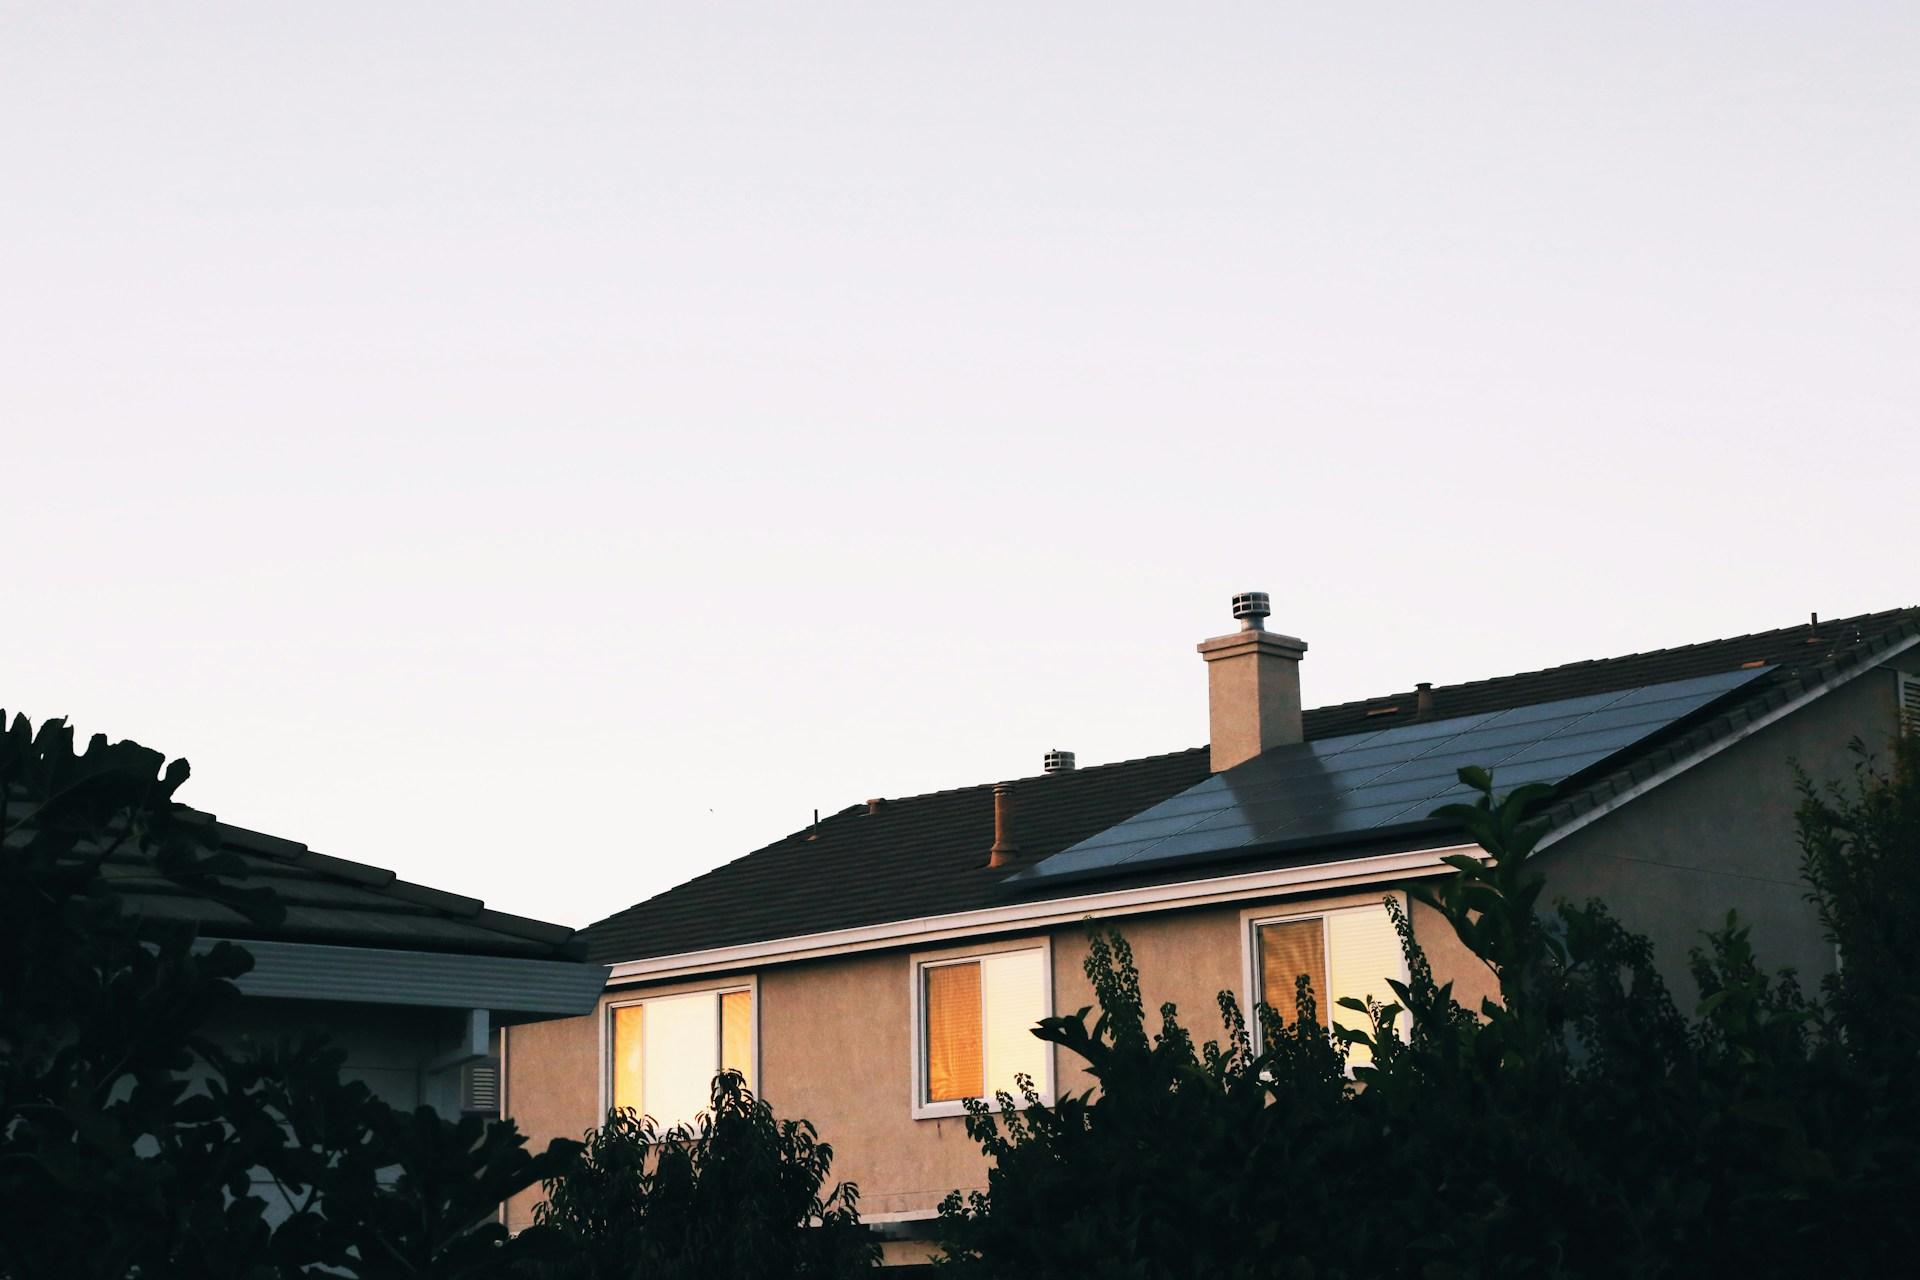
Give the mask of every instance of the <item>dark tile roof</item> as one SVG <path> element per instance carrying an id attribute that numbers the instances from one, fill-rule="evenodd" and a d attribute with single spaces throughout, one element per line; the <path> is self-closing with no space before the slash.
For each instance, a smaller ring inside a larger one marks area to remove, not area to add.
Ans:
<path id="1" fill-rule="evenodd" d="M 129 910 L 150 919 L 195 921 L 204 937 L 340 944 L 391 949 L 550 959 L 578 959 L 585 945 L 573 929 L 490 910 L 479 900 L 403 881 L 390 870 L 316 853 L 303 844 L 219 822 L 211 816 L 186 809 L 182 817 L 207 825 L 210 847 L 239 859 L 244 873 L 221 878 L 237 889 L 271 888 L 285 909 L 284 920 L 268 925 L 257 924 L 232 907 L 160 875 L 151 860 L 130 849 L 110 855 L 102 872 L 122 895 Z"/>
<path id="2" fill-rule="evenodd" d="M 1197 749 L 1019 780 L 1015 791 L 1021 856 L 1011 868 L 985 866 L 993 837 L 993 783 L 882 802 L 873 813 L 861 803 L 588 927 L 585 934 L 590 959 L 617 962 L 984 908 L 1010 901 L 1005 875 L 1097 833 L 1203 780 L 1209 773 L 1207 749 Z M 1775 667 L 1733 702 L 1600 766 L 1595 776 L 1570 779 L 1552 810 L 1556 822 L 1579 816 L 1794 697 L 1836 670 L 1867 661 L 1920 630 L 1920 608 L 1909 608 L 1434 688 L 1434 715 L 1447 718 L 1700 676 L 1752 666 Z M 1414 716 L 1416 692 L 1408 691 L 1306 711 L 1303 730 L 1310 740 L 1367 731 Z M 1059 892 L 1084 893 L 1090 886 L 1075 883 Z M 1236 873 L 1256 864 L 1236 861 Z"/>

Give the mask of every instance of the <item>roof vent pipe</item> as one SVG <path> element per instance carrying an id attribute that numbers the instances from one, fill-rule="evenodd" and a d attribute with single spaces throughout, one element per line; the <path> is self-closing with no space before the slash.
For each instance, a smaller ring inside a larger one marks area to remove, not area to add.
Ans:
<path id="1" fill-rule="evenodd" d="M 1043 772 L 1047 774 L 1072 771 L 1076 770 L 1076 756 L 1074 752 L 1055 749 L 1046 753 L 1043 762 Z"/>
<path id="2" fill-rule="evenodd" d="M 1242 631 L 1264 631 L 1264 619 L 1271 615 L 1269 593 L 1256 591 L 1236 594 L 1232 599 L 1232 616 L 1240 622 Z"/>
<path id="3" fill-rule="evenodd" d="M 1423 721 L 1431 719 L 1434 714 L 1434 706 L 1433 687 L 1431 682 L 1422 681 L 1416 684 L 1416 718 Z"/>
<path id="4" fill-rule="evenodd" d="M 994 818 L 994 842 L 991 848 L 989 866 L 993 868 L 1003 867 L 1014 859 L 1021 851 L 1014 833 L 1015 812 L 1012 783 L 998 783 L 993 790 Z"/>

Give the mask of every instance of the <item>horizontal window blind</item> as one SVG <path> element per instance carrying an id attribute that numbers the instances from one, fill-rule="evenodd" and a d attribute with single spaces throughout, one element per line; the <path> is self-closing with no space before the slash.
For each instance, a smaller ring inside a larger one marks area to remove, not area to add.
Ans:
<path id="1" fill-rule="evenodd" d="M 754 1088 L 751 1040 L 752 1024 L 752 992 L 742 990 L 723 993 L 721 997 L 721 1028 L 720 1067 L 737 1071 L 742 1075 L 748 1088 Z"/>
<path id="2" fill-rule="evenodd" d="M 981 961 L 984 1041 L 983 1095 L 990 1096 L 1003 1091 L 1020 1098 L 1017 1077 L 1024 1074 L 1034 1081 L 1037 1088 L 1045 1088 L 1045 1055 L 1049 1047 L 1032 1033 L 1035 1026 L 1046 1014 L 1044 956 L 1038 949 L 997 954 Z"/>
<path id="3" fill-rule="evenodd" d="M 1320 1023 L 1326 1026 L 1329 1006 L 1325 932 L 1322 918 L 1270 923 L 1258 926 L 1260 989 L 1257 998 L 1272 1007 L 1286 1024 L 1296 1021 L 1298 978 L 1302 975 L 1309 977 Z"/>
<path id="4" fill-rule="evenodd" d="M 612 1108 L 642 1112 L 642 1053 L 644 1029 L 644 1005 L 617 1006 L 613 1011 L 612 1039 Z"/>
<path id="5" fill-rule="evenodd" d="M 1371 1025 L 1365 1015 L 1338 1006 L 1338 1000 L 1350 997 L 1364 1001 L 1369 997 L 1382 1005 L 1398 1000 L 1385 980 L 1399 977 L 1404 966 L 1398 935 L 1384 906 L 1361 910 L 1336 912 L 1327 917 L 1331 971 L 1331 1015 L 1334 1025 L 1366 1031 Z M 1372 1059 L 1369 1051 L 1357 1046 L 1350 1052 L 1349 1065 L 1364 1065 Z"/>
<path id="6" fill-rule="evenodd" d="M 976 962 L 929 967 L 924 971 L 925 1051 L 928 1102 L 955 1101 L 982 1095 L 984 1066 L 981 994 L 981 966 Z"/>

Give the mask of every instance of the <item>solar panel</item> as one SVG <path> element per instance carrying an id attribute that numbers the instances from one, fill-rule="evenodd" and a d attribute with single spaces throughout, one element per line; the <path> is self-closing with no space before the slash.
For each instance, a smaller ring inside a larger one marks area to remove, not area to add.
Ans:
<path id="1" fill-rule="evenodd" d="M 1277 851 L 1318 842 L 1380 833 L 1423 822 L 1435 808 L 1473 795 L 1457 778 L 1460 767 L 1475 765 L 1491 770 L 1501 791 L 1532 782 L 1559 783 L 1672 725 L 1772 669 L 1762 667 L 1443 720 L 1421 722 L 1270 749 L 1008 878 L 1023 883 L 1126 872 L 1225 854 Z"/>

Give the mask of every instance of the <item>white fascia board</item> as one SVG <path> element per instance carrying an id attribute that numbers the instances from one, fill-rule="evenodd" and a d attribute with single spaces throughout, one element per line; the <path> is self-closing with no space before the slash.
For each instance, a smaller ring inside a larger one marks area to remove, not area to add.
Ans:
<path id="1" fill-rule="evenodd" d="M 609 984 L 659 981 L 717 971 L 744 969 L 852 953 L 1041 929 L 1085 920 L 1212 905 L 1281 893 L 1320 892 L 1445 873 L 1444 857 L 1459 854 L 1482 856 L 1478 845 L 1454 845 L 1182 882 L 1034 901 L 616 963 L 611 966 Z"/>
<path id="2" fill-rule="evenodd" d="M 1920 644 L 1920 635 L 1895 645 L 1871 661 L 1856 664 L 1805 691 L 1802 695 L 1762 715 L 1736 731 L 1703 747 L 1691 755 L 1679 760 L 1565 824 L 1556 827 L 1540 842 L 1538 849 L 1543 850 L 1708 759 L 1760 732 L 1818 699 L 1871 671 L 1883 669 L 1891 659 Z"/>

